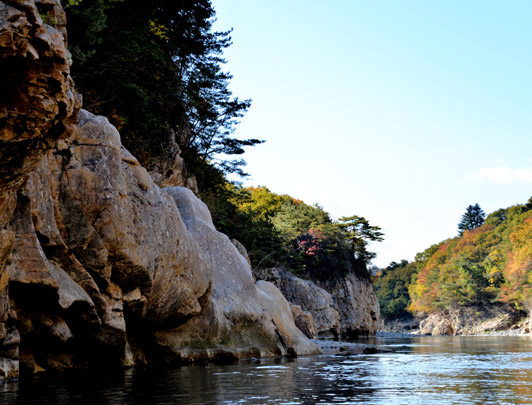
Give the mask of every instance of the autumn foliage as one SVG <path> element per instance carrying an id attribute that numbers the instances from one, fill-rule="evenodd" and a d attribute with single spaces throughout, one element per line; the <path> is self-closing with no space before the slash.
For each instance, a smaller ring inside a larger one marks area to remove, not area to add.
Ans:
<path id="1" fill-rule="evenodd" d="M 365 267 L 375 255 L 367 248 L 371 241 L 381 241 L 383 235 L 378 227 L 370 225 L 365 218 L 358 216 L 342 217 L 335 221 L 319 204 L 309 205 L 288 195 L 275 194 L 265 187 L 253 187 L 245 188 L 226 183 L 223 192 L 217 193 L 217 198 L 207 202 L 211 210 L 217 228 L 228 235 L 237 239 L 247 248 L 253 267 L 263 267 L 282 266 L 304 276 L 320 279 L 328 279 L 347 273 L 354 273 L 362 277 L 370 277 Z"/>
<path id="2" fill-rule="evenodd" d="M 498 301 L 511 303 L 520 309 L 532 310 L 532 207 L 530 203 L 523 205 L 518 205 L 496 211 L 487 217 L 484 225 L 471 230 L 465 230 L 461 236 L 446 240 L 419 254 L 416 258 L 417 272 L 409 288 L 411 303 L 409 308 L 411 312 L 425 313 L 448 308 L 452 306 L 487 305 Z"/>

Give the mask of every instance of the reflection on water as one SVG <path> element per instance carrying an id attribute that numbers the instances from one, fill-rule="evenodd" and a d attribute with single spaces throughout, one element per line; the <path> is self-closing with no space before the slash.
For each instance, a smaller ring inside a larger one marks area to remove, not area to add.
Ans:
<path id="1" fill-rule="evenodd" d="M 421 403 L 458 404 L 475 403 L 532 403 L 532 340 L 526 337 L 488 337 L 422 337 L 402 339 L 378 339 L 369 342 L 396 348 L 396 352 L 366 355 L 337 356 L 333 354 L 294 359 L 250 360 L 231 365 L 217 365 L 186 367 L 152 366 L 135 370 L 98 372 L 70 372 L 57 377 L 47 376 L 0 385 L 0 404 L 42 403 L 53 404 L 81 403 L 118 404 L 230 404 L 235 403 L 256 404 L 279 403 L 284 404 L 325 403 L 412 404 Z"/>

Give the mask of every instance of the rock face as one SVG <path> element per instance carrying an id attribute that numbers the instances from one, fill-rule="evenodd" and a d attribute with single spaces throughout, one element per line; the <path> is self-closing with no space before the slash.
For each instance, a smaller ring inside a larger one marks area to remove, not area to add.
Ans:
<path id="1" fill-rule="evenodd" d="M 66 49 L 65 16 L 59 0 L 0 0 L 0 191 L 0 380 L 18 377 L 19 368 L 31 373 L 76 367 L 98 362 L 128 365 L 168 357 L 185 361 L 232 359 L 244 356 L 293 355 L 317 353 L 321 350 L 306 338 L 295 325 L 289 304 L 273 284 L 262 281 L 255 284 L 248 261 L 228 238 L 215 230 L 207 207 L 188 189 L 176 187 L 163 192 L 133 156 L 122 147 L 118 131 L 105 119 L 83 111 L 78 114 L 81 103 L 69 74 L 71 56 Z M 153 175 L 162 185 L 183 184 L 193 186 L 194 180 L 185 178 L 182 161 L 176 158 Z"/>
<path id="2" fill-rule="evenodd" d="M 307 311 L 312 315 L 318 337 L 323 338 L 335 338 L 339 336 L 340 332 L 340 316 L 336 308 L 331 295 L 326 291 L 310 281 L 299 278 L 285 270 L 278 268 L 268 270 L 267 274 L 259 276 L 274 282 L 278 287 L 289 302 L 300 307 L 302 311 Z M 303 324 L 309 323 L 301 318 L 300 322 Z M 295 313 L 299 315 L 299 311 L 295 308 Z M 303 326 L 303 329 L 308 329 L 310 326 Z"/>
<path id="3" fill-rule="evenodd" d="M 319 337 L 317 329 L 312 314 L 308 311 L 302 310 L 301 306 L 290 303 L 290 306 L 295 324 L 303 333 L 307 337 L 312 339 L 316 339 Z"/>
<path id="4" fill-rule="evenodd" d="M 3 0 L 0 4 L 0 91 L 0 175 L 3 191 L 6 187 L 19 186 L 24 180 L 24 176 L 38 165 L 44 153 L 60 137 L 73 131 L 76 120 L 76 114 L 81 104 L 74 90 L 74 84 L 69 74 L 71 59 L 66 47 L 65 15 L 58 0 L 40 0 L 35 1 Z"/>
<path id="5" fill-rule="evenodd" d="M 518 321 L 524 315 L 505 304 L 496 304 L 488 307 L 460 307 L 444 312 L 440 312 L 432 314 L 422 321 L 421 320 L 419 334 L 426 335 L 440 336 L 451 335 L 474 335 L 494 331 L 507 330 Z"/>
<path id="6" fill-rule="evenodd" d="M 8 277 L 5 266 L 15 245 L 15 233 L 7 227 L 17 204 L 17 190 L 23 185 L 29 173 L 37 168 L 44 154 L 59 138 L 72 132 L 82 100 L 76 95 L 70 74 L 70 58 L 66 46 L 65 15 L 58 0 L 24 1 L 6 0 L 0 2 L 0 228 L 0 379 L 14 377 L 18 374 L 20 334 L 15 325 L 15 314 L 10 309 L 8 289 Z M 31 236 L 24 240 L 30 244 Z M 18 225 L 25 226 L 20 220 Z"/>
<path id="7" fill-rule="evenodd" d="M 318 348 L 304 337 L 294 324 L 289 305 L 275 286 L 260 280 L 255 287 L 249 263 L 227 236 L 216 231 L 207 207 L 187 188 L 176 187 L 164 189 L 174 199 L 185 224 L 191 235 L 205 254 L 204 265 L 213 273 L 212 290 L 212 299 L 207 302 L 200 316 L 194 318 L 173 329 L 162 330 L 156 333 L 156 339 L 159 345 L 178 355 L 180 359 L 191 360 L 214 359 L 221 354 L 212 348 L 221 347 L 223 357 L 260 356 L 269 356 L 279 354 L 303 354 L 318 353 Z"/>
<path id="8" fill-rule="evenodd" d="M 362 336 L 374 335 L 378 331 L 380 313 L 380 309 L 377 298 L 370 281 L 358 277 L 354 274 L 350 273 L 338 279 L 324 282 L 317 282 L 317 285 L 321 287 L 330 293 L 337 309 L 340 315 L 340 338 L 347 340 Z"/>
<path id="9" fill-rule="evenodd" d="M 197 196 L 199 194 L 196 177 L 188 173 L 184 160 L 180 155 L 180 148 L 175 140 L 171 140 L 166 147 L 166 152 L 160 156 L 152 158 L 152 168 L 149 173 L 156 184 L 160 187 L 186 187 L 193 190 Z"/>
<path id="10" fill-rule="evenodd" d="M 307 311 L 312 315 L 318 336 L 323 339 L 336 338 L 349 340 L 361 336 L 374 335 L 378 328 L 380 311 L 377 298 L 370 282 L 359 278 L 354 274 L 349 274 L 334 280 L 326 281 L 312 280 L 303 280 L 283 269 L 276 268 L 256 273 L 257 277 L 271 281 L 275 283 L 289 302 L 300 307 L 302 311 Z M 302 328 L 304 332 L 309 328 L 308 322 L 301 318 Z M 300 313 L 297 309 L 293 310 L 296 315 Z M 312 336 L 311 331 L 307 336 Z"/>
<path id="11" fill-rule="evenodd" d="M 215 230 L 207 207 L 188 189 L 179 187 L 161 190 L 133 156 L 121 146 L 119 134 L 107 119 L 82 111 L 79 115 L 79 125 L 70 138 L 61 141 L 47 153 L 39 168 L 31 173 L 25 188 L 18 193 L 18 201 L 8 229 L 15 235 L 14 249 L 2 283 L 9 284 L 9 302 L 3 302 L 13 317 L 11 335 L 5 337 L 4 350 L 20 349 L 20 364 L 30 371 L 75 367 L 100 360 L 128 364 L 169 357 L 183 361 L 197 361 L 283 354 L 293 355 L 316 353 L 320 351 L 296 328 L 287 302 L 273 285 L 261 281 L 255 285 L 248 262 L 226 236 Z"/>
<path id="12" fill-rule="evenodd" d="M 0 380 L 18 377 L 19 367 L 29 372 L 84 366 L 98 361 L 128 365 L 168 357 L 191 361 L 285 354 L 296 355 L 320 352 L 295 326 L 289 305 L 273 285 L 261 281 L 255 285 L 248 262 L 226 236 L 215 231 L 208 209 L 190 190 L 179 188 L 162 191 L 135 158 L 122 147 L 118 131 L 104 118 L 82 111 L 77 118 L 80 103 L 69 75 L 70 57 L 66 47 L 65 15 L 58 0 L 0 1 L 0 227 Z M 182 161 L 176 159 L 160 169 L 160 184 L 187 184 L 194 181 L 184 177 Z"/>

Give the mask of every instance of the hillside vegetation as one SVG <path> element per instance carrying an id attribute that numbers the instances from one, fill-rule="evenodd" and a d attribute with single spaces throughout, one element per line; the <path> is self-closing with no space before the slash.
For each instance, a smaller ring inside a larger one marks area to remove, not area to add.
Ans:
<path id="1" fill-rule="evenodd" d="M 242 168 L 246 163 L 239 156 L 243 154 L 245 147 L 262 143 L 257 139 L 239 139 L 232 134 L 251 104 L 251 100 L 234 97 L 229 89 L 231 74 L 223 69 L 224 63 L 223 52 L 231 43 L 230 31 L 222 32 L 213 31 L 215 12 L 209 0 L 69 0 L 65 6 L 68 21 L 69 47 L 73 57 L 72 74 L 77 88 L 83 95 L 85 108 L 94 113 L 106 116 L 120 131 L 124 145 L 148 168 L 152 169 L 157 158 L 172 159 L 179 149 L 192 173 L 197 174 L 201 186 L 208 188 L 211 183 L 222 182 L 223 173 L 245 174 Z"/>
<path id="2" fill-rule="evenodd" d="M 288 195 L 280 195 L 272 192 L 265 187 L 254 187 L 244 188 L 227 183 L 214 201 L 209 201 L 217 228 L 231 237 L 238 239 L 248 250 L 252 265 L 265 267 L 282 266 L 302 275 L 324 279 L 351 272 L 366 278 L 370 277 L 365 266 L 376 255 L 367 248 L 370 241 L 381 241 L 383 235 L 378 227 L 369 224 L 368 220 L 356 215 L 333 220 L 328 212 L 318 205 L 309 205 Z"/>
<path id="3" fill-rule="evenodd" d="M 424 314 L 459 306 L 488 306 L 498 302 L 509 303 L 519 309 L 532 313 L 532 198 L 528 203 L 498 210 L 487 216 L 483 224 L 475 227 L 460 229 L 461 236 L 448 239 L 432 246 L 416 255 L 415 262 L 384 270 L 376 282 L 377 292 L 385 315 L 398 316 L 402 314 L 401 310 L 405 305 L 405 288 L 409 292 L 407 308 L 410 312 Z"/>

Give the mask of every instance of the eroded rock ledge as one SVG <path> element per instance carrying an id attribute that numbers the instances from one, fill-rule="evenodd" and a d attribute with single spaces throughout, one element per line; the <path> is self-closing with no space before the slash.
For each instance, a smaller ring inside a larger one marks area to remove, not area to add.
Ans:
<path id="1" fill-rule="evenodd" d="M 28 371 L 70 368 L 100 361 L 131 364 L 168 358 L 188 362 L 256 356 L 316 354 L 320 350 L 296 328 L 287 302 L 276 287 L 264 281 L 254 282 L 248 262 L 227 237 L 215 230 L 208 209 L 189 189 L 178 187 L 163 190 L 156 186 L 147 172 L 121 144 L 118 131 L 104 118 L 82 111 L 79 115 L 79 126 L 68 139 L 59 141 L 56 147 L 48 151 L 38 169 L 31 173 L 25 187 L 18 192 L 18 202 L 8 228 L 15 236 L 14 251 L 1 280 L 4 287 L 9 286 L 9 300 L 3 300 L 3 311 L 11 316 L 3 323 L 0 368 L 6 378 L 13 375 L 17 362 Z"/>
<path id="2" fill-rule="evenodd" d="M 519 320 L 524 317 L 524 313 L 507 304 L 500 303 L 496 303 L 484 307 L 480 306 L 474 307 L 458 307 L 445 311 L 437 312 L 430 315 L 419 323 L 419 334 L 424 335 L 442 336 L 449 335 L 476 335 L 496 331 L 504 331 L 513 327 L 517 328 Z"/>

